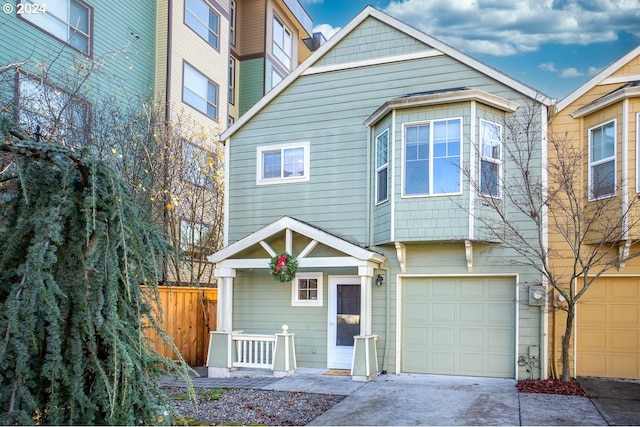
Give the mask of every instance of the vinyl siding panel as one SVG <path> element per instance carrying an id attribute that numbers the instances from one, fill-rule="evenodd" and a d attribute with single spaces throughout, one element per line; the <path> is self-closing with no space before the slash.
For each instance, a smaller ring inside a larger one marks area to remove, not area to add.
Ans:
<path id="1" fill-rule="evenodd" d="M 213 9 L 219 14 L 220 19 L 219 50 L 216 49 L 184 23 L 184 1 L 173 1 L 173 18 L 171 66 L 171 103 L 174 118 L 184 120 L 182 117 L 186 111 L 198 124 L 218 134 L 222 129 L 226 128 L 228 112 L 228 100 L 229 36 L 229 17 L 216 8 Z M 218 119 L 214 120 L 196 109 L 182 102 L 183 84 L 183 67 L 185 62 L 204 75 L 218 86 Z"/>
<path id="2" fill-rule="evenodd" d="M 246 60 L 238 62 L 239 72 L 239 97 L 238 101 L 239 114 L 242 115 L 256 103 L 264 94 L 264 58 L 258 58 L 256 59 Z"/>
<path id="3" fill-rule="evenodd" d="M 236 2 L 238 6 L 236 50 L 239 57 L 261 54 L 265 52 L 265 24 L 266 0 L 245 0 Z"/>
<path id="4" fill-rule="evenodd" d="M 405 34 L 393 30 L 386 24 L 380 21 L 373 19 L 368 19 L 362 23 L 345 39 L 339 43 L 315 65 L 322 66 L 395 55 L 425 50 L 429 47 L 421 42 Z"/>
<path id="5" fill-rule="evenodd" d="M 288 325 L 290 333 L 295 333 L 296 358 L 299 367 L 326 368 L 327 364 L 328 286 L 328 275 L 357 274 L 356 269 L 332 269 L 324 272 L 323 282 L 323 305 L 319 307 L 309 307 L 291 306 L 291 283 L 281 283 L 273 280 L 268 271 L 258 272 L 242 271 L 234 281 L 234 305 L 233 322 L 234 330 L 242 330 L 246 333 L 269 334 L 280 333 L 284 324 Z"/>
<path id="6" fill-rule="evenodd" d="M 155 77 L 155 34 L 156 10 L 154 2 L 121 3 L 115 4 L 106 0 L 88 2 L 93 9 L 93 58 L 104 63 L 104 67 L 95 68 L 84 87 L 85 91 L 91 88 L 91 94 L 117 92 L 130 94 L 127 101 L 136 97 L 148 96 L 153 88 Z M 0 15 L 0 26 L 5 35 L 5 45 L 0 53 L 0 62 L 4 64 L 27 61 L 21 68 L 25 72 L 37 74 L 39 64 L 48 66 L 48 80 L 62 89 L 68 89 L 75 80 L 77 84 L 76 72 L 70 72 L 72 66 L 77 69 L 83 66 L 89 67 L 91 59 L 70 48 L 66 44 L 34 26 L 25 20 L 18 18 L 15 13 Z M 137 40 L 130 34 L 131 30 L 140 36 Z M 11 0 L 8 2 L 15 7 L 17 1 Z M 3 79 L 10 76 L 6 73 Z"/>
<path id="7" fill-rule="evenodd" d="M 430 58 L 305 76 L 301 76 L 232 137 L 229 178 L 230 182 L 230 243 L 286 214 L 331 229 L 362 242 L 366 240 L 366 206 L 370 203 L 367 186 L 368 182 L 367 132 L 363 122 L 385 101 L 409 93 L 465 86 L 476 87 L 509 99 L 519 99 L 515 93 L 476 71 L 447 57 Z M 310 141 L 311 160 L 310 181 L 305 183 L 256 186 L 256 146 Z M 428 225 L 414 223 L 407 227 Z M 454 227 L 464 226 L 455 222 Z"/>

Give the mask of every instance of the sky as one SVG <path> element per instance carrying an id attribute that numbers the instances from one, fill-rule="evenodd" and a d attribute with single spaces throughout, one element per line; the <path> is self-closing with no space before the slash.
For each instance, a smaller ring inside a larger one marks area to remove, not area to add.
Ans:
<path id="1" fill-rule="evenodd" d="M 369 4 L 521 82 L 553 98 L 562 99 L 609 65 L 640 45 L 640 0 L 300 0 L 314 22 L 314 31 L 320 31 L 328 39 L 351 20 Z"/>

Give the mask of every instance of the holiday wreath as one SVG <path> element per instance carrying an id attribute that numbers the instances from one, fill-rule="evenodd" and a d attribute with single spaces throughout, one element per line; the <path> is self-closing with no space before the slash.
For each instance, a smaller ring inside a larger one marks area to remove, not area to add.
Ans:
<path id="1" fill-rule="evenodd" d="M 295 278 L 295 274 L 298 268 L 298 262 L 294 257 L 285 252 L 277 255 L 271 258 L 270 267 L 270 271 L 274 279 L 281 282 L 290 282 Z"/>

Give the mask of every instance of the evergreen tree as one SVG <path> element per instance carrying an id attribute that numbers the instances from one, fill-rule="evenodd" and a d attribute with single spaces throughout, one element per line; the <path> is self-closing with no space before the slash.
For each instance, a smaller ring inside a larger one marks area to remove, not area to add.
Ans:
<path id="1" fill-rule="evenodd" d="M 145 338 L 145 328 L 156 328 L 157 284 L 162 274 L 161 260 L 170 249 L 161 233 L 145 222 L 125 183 L 109 164 L 85 150 L 78 151 L 49 142 L 30 141 L 8 120 L 0 117 L 0 151 L 9 152 L 11 167 L 0 167 L 0 424 L 109 424 L 128 425 L 159 422 L 168 402 L 156 380 L 169 368 L 185 369 L 154 352 Z"/>

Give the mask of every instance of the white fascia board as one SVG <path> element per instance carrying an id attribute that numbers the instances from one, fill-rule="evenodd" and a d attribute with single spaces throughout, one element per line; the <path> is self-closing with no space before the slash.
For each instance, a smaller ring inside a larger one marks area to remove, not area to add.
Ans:
<path id="1" fill-rule="evenodd" d="M 372 8 L 370 15 L 399 30 L 461 62 L 468 65 L 523 94 L 547 106 L 552 106 L 556 99 L 551 98 L 536 90 L 522 83 L 471 57 L 439 40 L 432 37 L 384 13 L 377 9 Z"/>
<path id="2" fill-rule="evenodd" d="M 275 234 L 288 229 L 317 241 L 325 245 L 340 251 L 354 258 L 361 260 L 371 261 L 377 263 L 382 263 L 386 258 L 385 256 L 368 250 L 302 222 L 286 216 L 274 222 L 251 234 L 208 257 L 208 261 L 218 264 L 224 261 L 228 261 L 232 256 L 254 245 L 258 244 L 262 241 Z M 303 260 L 308 258 L 300 258 L 299 263 Z"/>
<path id="3" fill-rule="evenodd" d="M 617 91 L 603 97 L 587 105 L 582 107 L 571 113 L 572 118 L 577 119 L 599 110 L 622 100 L 634 97 L 640 97 L 640 87 L 633 87 Z"/>
<path id="4" fill-rule="evenodd" d="M 299 268 L 321 268 L 344 267 L 364 267 L 379 268 L 379 263 L 365 260 L 358 259 L 353 257 L 346 256 L 344 257 L 313 257 L 301 258 L 297 260 Z M 270 267 L 271 258 L 248 258 L 246 259 L 227 259 L 218 263 L 216 269 L 226 269 L 230 270 L 247 269 L 265 269 Z"/>
<path id="5" fill-rule="evenodd" d="M 443 53 L 434 49 L 426 50 L 397 55 L 379 57 L 358 61 L 339 63 L 316 67 L 309 67 L 306 71 L 302 73 L 303 76 L 339 71 L 385 64 L 435 57 L 444 55 Z"/>
<path id="6" fill-rule="evenodd" d="M 372 126 L 385 116 L 392 110 L 397 109 L 419 107 L 429 105 L 434 105 L 458 102 L 475 101 L 491 106 L 506 112 L 515 112 L 519 106 L 518 104 L 477 89 L 465 90 L 428 94 L 412 97 L 395 99 L 388 101 L 371 115 L 364 123 L 367 126 Z"/>
<path id="7" fill-rule="evenodd" d="M 450 46 L 398 20 L 371 6 L 368 6 L 301 64 L 246 112 L 230 127 L 220 136 L 220 141 L 225 141 L 251 119 L 294 81 L 304 73 L 330 50 L 340 42 L 359 25 L 366 19 L 371 16 L 390 26 L 395 28 L 443 53 L 468 65 L 529 97 L 549 106 L 553 104 L 555 100 L 494 69 Z"/>
<path id="8" fill-rule="evenodd" d="M 561 100 L 557 104 L 557 112 L 564 110 L 564 109 L 597 85 L 604 84 L 610 77 L 610 75 L 616 71 L 632 59 L 640 54 L 640 46 L 638 46 L 622 57 L 614 62 L 584 84 Z"/>

